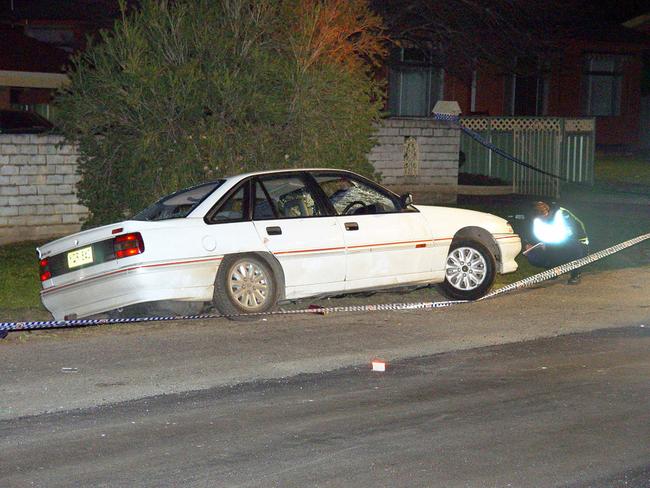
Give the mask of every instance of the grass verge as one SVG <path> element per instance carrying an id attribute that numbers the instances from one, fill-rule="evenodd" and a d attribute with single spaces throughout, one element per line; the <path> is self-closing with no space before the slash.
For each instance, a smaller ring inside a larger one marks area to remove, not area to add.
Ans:
<path id="1" fill-rule="evenodd" d="M 650 160 L 639 156 L 611 155 L 597 154 L 594 169 L 596 183 L 607 185 L 624 185 L 628 184 L 637 185 L 645 185 L 650 186 Z"/>
<path id="2" fill-rule="evenodd" d="M 31 242 L 0 246 L 0 311 L 13 311 L 23 309 L 37 309 L 41 308 L 39 292 L 41 287 L 38 272 L 38 264 L 36 252 L 37 243 Z"/>

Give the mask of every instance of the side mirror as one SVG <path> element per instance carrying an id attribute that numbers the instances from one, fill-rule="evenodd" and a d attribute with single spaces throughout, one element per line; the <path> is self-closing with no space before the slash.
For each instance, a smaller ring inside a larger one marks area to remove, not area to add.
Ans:
<path id="1" fill-rule="evenodd" d="M 400 202 L 403 208 L 407 207 L 413 203 L 413 198 L 411 193 L 407 193 L 400 195 Z"/>

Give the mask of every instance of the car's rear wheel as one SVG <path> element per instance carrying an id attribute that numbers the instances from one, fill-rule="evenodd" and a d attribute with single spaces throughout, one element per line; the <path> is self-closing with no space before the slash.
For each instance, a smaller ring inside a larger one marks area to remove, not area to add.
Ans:
<path id="1" fill-rule="evenodd" d="M 477 299 L 485 295 L 494 282 L 496 265 L 494 256 L 484 245 L 477 241 L 471 240 L 458 240 L 452 244 L 446 261 L 445 272 L 445 279 L 441 286 L 444 293 L 450 298 L 464 300 L 472 300 Z"/>
<path id="2" fill-rule="evenodd" d="M 253 255 L 241 255 L 237 256 L 226 256 L 221 263 L 216 277 L 213 301 L 214 305 L 220 313 L 234 320 L 249 320 L 258 318 L 259 314 L 270 311 L 275 307 L 278 297 L 278 287 L 271 267 L 260 257 Z"/>

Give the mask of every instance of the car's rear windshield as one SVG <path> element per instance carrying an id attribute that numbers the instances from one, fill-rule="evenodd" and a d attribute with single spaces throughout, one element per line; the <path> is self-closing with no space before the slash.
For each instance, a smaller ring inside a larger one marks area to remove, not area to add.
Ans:
<path id="1" fill-rule="evenodd" d="M 154 204 L 134 216 L 131 220 L 150 221 L 156 221 L 186 217 L 208 196 L 220 186 L 222 185 L 225 180 L 219 180 L 203 184 L 182 190 L 164 197 Z"/>

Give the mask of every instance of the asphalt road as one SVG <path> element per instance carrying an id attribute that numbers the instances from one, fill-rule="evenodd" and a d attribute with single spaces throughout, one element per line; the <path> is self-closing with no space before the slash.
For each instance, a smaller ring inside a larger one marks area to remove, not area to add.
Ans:
<path id="1" fill-rule="evenodd" d="M 637 326 L 454 352 L 390 363 L 386 373 L 371 372 L 366 366 L 187 393 L 167 395 L 92 408 L 0 422 L 0 486 L 7 488 L 27 486 L 58 487 L 88 486 L 171 487 L 271 486 L 376 487 L 422 486 L 443 487 L 650 487 L 650 329 Z"/>
<path id="2" fill-rule="evenodd" d="M 146 324 L 12 334 L 0 343 L 0 487 L 55 486 L 384 486 L 499 487 L 504 486 L 650 487 L 650 344 L 650 267 L 646 248 L 639 248 L 637 266 L 585 275 L 580 286 L 567 286 L 564 278 L 483 302 L 430 311 L 271 317 L 265 322 L 245 323 L 221 320 Z M 438 300 L 435 291 L 426 290 L 408 295 L 378 295 L 363 302 Z M 369 372 L 369 362 L 376 356 L 391 361 L 387 374 Z"/>

